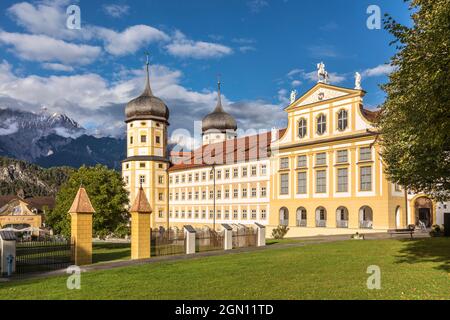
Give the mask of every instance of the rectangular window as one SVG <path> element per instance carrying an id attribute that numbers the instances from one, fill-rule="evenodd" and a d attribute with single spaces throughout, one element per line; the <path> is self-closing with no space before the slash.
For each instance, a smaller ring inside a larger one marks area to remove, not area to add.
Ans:
<path id="1" fill-rule="evenodd" d="M 228 220 L 230 216 L 229 211 L 230 210 L 225 210 L 225 219 L 227 219 Z"/>
<path id="2" fill-rule="evenodd" d="M 182 183 L 185 183 L 186 179 L 185 175 L 182 175 L 181 180 Z"/>
<path id="3" fill-rule="evenodd" d="M 267 166 L 265 165 L 261 165 L 260 174 L 261 176 L 265 176 L 267 173 Z"/>
<path id="4" fill-rule="evenodd" d="M 364 147 L 360 148 L 360 161 L 365 161 L 370 160 L 372 159 L 371 148 L 369 147 Z"/>
<path id="5" fill-rule="evenodd" d="M 257 211 L 256 210 L 252 210 L 251 213 L 251 218 L 252 220 L 256 220 L 257 218 Z"/>
<path id="6" fill-rule="evenodd" d="M 242 210 L 242 219 L 245 219 L 243 220 L 247 219 L 247 210 Z"/>
<path id="7" fill-rule="evenodd" d="M 256 166 L 252 166 L 251 169 L 251 176 L 256 176 L 257 174 L 257 167 Z"/>
<path id="8" fill-rule="evenodd" d="M 264 209 L 262 210 L 261 211 L 261 219 L 264 220 L 267 218 L 266 210 Z"/>
<path id="9" fill-rule="evenodd" d="M 146 164 L 144 163 L 140 163 L 139 166 L 141 168 L 145 168 L 146 166 Z"/>
<path id="10" fill-rule="evenodd" d="M 261 187 L 261 197 L 263 197 L 263 198 L 267 196 L 267 191 L 266 187 Z"/>
<path id="11" fill-rule="evenodd" d="M 202 172 L 202 181 L 205 181 L 206 179 L 206 172 Z"/>
<path id="12" fill-rule="evenodd" d="M 316 193 L 326 193 L 326 171 L 324 170 L 320 170 L 316 172 Z"/>
<path id="13" fill-rule="evenodd" d="M 247 167 L 243 167 L 242 170 L 242 177 L 247 177 Z"/>
<path id="14" fill-rule="evenodd" d="M 238 198 L 238 189 L 234 189 L 233 192 L 233 198 Z"/>
<path id="15" fill-rule="evenodd" d="M 145 135 L 141 135 L 141 143 L 146 143 L 147 141 L 147 136 Z"/>
<path id="16" fill-rule="evenodd" d="M 316 155 L 316 165 L 326 165 L 326 153 L 319 153 L 317 154 Z"/>
<path id="17" fill-rule="evenodd" d="M 142 174 L 139 178 L 140 185 L 141 184 L 145 184 L 145 176 L 143 175 Z"/>
<path id="18" fill-rule="evenodd" d="M 298 172 L 297 183 L 297 194 L 306 194 L 307 192 L 307 173 L 305 172 Z"/>
<path id="19" fill-rule="evenodd" d="M 361 167 L 360 170 L 360 190 L 363 191 L 371 191 L 372 189 L 372 168 L 371 166 L 367 166 L 365 167 Z"/>
<path id="20" fill-rule="evenodd" d="M 228 179 L 230 178 L 230 171 L 231 170 L 227 169 L 225 171 L 225 178 Z"/>
<path id="21" fill-rule="evenodd" d="M 223 198 L 222 197 L 221 194 L 222 196 L 221 190 L 217 190 L 216 198 L 219 199 Z"/>
<path id="22" fill-rule="evenodd" d="M 239 172 L 238 168 L 234 168 L 233 171 L 233 178 L 238 178 Z"/>
<path id="23" fill-rule="evenodd" d="M 176 193 L 175 196 L 175 201 L 178 201 L 179 199 L 179 193 Z"/>
<path id="24" fill-rule="evenodd" d="M 199 198 L 199 193 L 197 190 L 195 193 L 195 200 L 198 200 Z"/>
<path id="25" fill-rule="evenodd" d="M 337 163 L 347 163 L 348 161 L 348 151 L 346 150 L 338 150 L 337 153 Z"/>
<path id="26" fill-rule="evenodd" d="M 163 201 L 163 193 L 159 193 L 158 197 L 159 201 Z"/>
<path id="27" fill-rule="evenodd" d="M 130 143 L 132 146 L 133 142 L 133 136 L 130 136 Z"/>
<path id="28" fill-rule="evenodd" d="M 306 168 L 307 166 L 307 157 L 306 155 L 302 155 L 297 157 L 297 167 L 300 168 Z"/>
<path id="29" fill-rule="evenodd" d="M 158 182 L 159 184 L 163 184 L 164 182 L 164 177 L 162 176 L 158 176 Z"/>
<path id="30" fill-rule="evenodd" d="M 238 217 L 238 210 L 233 210 L 233 219 L 236 219 L 237 221 Z"/>
<path id="31" fill-rule="evenodd" d="M 226 189 L 228 190 L 225 190 L 225 199 L 229 199 L 230 197 L 230 190 Z"/>
<path id="32" fill-rule="evenodd" d="M 192 174 L 189 174 L 188 177 L 188 182 L 192 182 Z"/>
<path id="33" fill-rule="evenodd" d="M 283 195 L 288 195 L 289 193 L 289 174 L 281 174 L 280 177 L 280 194 Z"/>
<path id="34" fill-rule="evenodd" d="M 214 191 L 213 190 L 209 192 L 209 199 L 214 199 Z"/>
<path id="35" fill-rule="evenodd" d="M 281 170 L 285 169 L 289 169 L 289 158 L 285 157 L 287 158 L 281 158 L 280 161 L 280 168 Z"/>
<path id="36" fill-rule="evenodd" d="M 223 171 L 219 170 L 217 172 L 217 178 L 219 181 L 222 177 L 222 172 Z"/>
<path id="37" fill-rule="evenodd" d="M 179 175 L 175 176 L 175 183 L 178 184 L 179 182 L 179 176 L 177 176 Z"/>
<path id="38" fill-rule="evenodd" d="M 245 198 L 247 197 L 247 190 L 248 189 L 244 188 L 242 190 L 242 197 Z"/>
<path id="39" fill-rule="evenodd" d="M 155 139 L 156 144 L 160 144 L 160 136 L 156 136 Z"/>
<path id="40" fill-rule="evenodd" d="M 251 195 L 252 198 L 256 198 L 257 194 L 257 189 L 256 188 L 252 188 Z"/>
<path id="41" fill-rule="evenodd" d="M 206 198 L 206 191 L 202 191 L 202 200 L 205 200 Z"/>
<path id="42" fill-rule="evenodd" d="M 188 200 L 192 200 L 192 192 L 188 192 Z"/>
<path id="43" fill-rule="evenodd" d="M 341 168 L 337 170 L 337 192 L 348 192 L 348 169 L 346 168 Z"/>
<path id="44" fill-rule="evenodd" d="M 195 182 L 198 182 L 199 180 L 199 173 L 195 173 Z"/>

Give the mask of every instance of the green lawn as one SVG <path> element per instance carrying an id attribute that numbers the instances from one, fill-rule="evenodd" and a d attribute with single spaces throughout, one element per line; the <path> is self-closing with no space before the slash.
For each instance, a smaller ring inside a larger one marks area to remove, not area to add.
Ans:
<path id="1" fill-rule="evenodd" d="M 81 290 L 66 290 L 66 277 L 56 277 L 44 279 L 5 283 L 0 285 L 0 299 L 184 299 L 188 300 L 199 299 L 450 299 L 450 239 L 440 238 L 431 239 L 397 240 L 349 241 L 284 248 L 273 244 L 263 251 L 200 258 L 186 261 L 164 262 L 86 273 L 82 274 L 81 283 Z M 367 290 L 366 285 L 367 276 L 366 271 L 369 265 L 378 265 L 382 271 L 381 290 Z M 124 252 L 119 253 L 116 257 L 126 256 Z"/>

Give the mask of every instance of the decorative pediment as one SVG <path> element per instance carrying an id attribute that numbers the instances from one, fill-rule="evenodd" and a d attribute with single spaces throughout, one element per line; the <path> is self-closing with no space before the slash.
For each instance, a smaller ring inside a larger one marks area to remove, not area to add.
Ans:
<path id="1" fill-rule="evenodd" d="M 291 104 L 285 111 L 299 107 L 316 103 L 323 102 L 337 98 L 359 94 L 364 94 L 364 91 L 344 88 L 322 83 L 318 83 L 301 97 Z"/>

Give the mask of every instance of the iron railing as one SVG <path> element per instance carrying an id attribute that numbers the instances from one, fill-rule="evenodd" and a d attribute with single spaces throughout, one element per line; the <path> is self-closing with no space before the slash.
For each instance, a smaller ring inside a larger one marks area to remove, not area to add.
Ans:
<path id="1" fill-rule="evenodd" d="M 242 227 L 235 230 L 233 230 L 233 235 L 232 240 L 233 248 L 249 247 L 256 246 L 257 240 L 257 231 L 252 228 Z"/>
<path id="2" fill-rule="evenodd" d="M 160 229 L 156 229 L 151 232 L 151 256 L 165 256 L 170 255 L 183 254 L 186 252 L 185 241 L 185 235 L 183 230 L 175 230 L 171 229 L 167 230 Z"/>
<path id="3" fill-rule="evenodd" d="M 224 231 L 220 232 L 215 231 L 210 229 L 204 230 L 196 230 L 196 252 L 202 252 L 218 250 L 224 250 Z"/>
<path id="4" fill-rule="evenodd" d="M 337 220 L 337 228 L 348 228 L 348 220 Z"/>
<path id="5" fill-rule="evenodd" d="M 326 227 L 326 220 L 316 220 L 316 227 Z"/>
<path id="6" fill-rule="evenodd" d="M 69 240 L 51 240 L 47 241 L 16 242 L 16 273 L 20 274 L 36 272 L 42 272 L 63 269 L 68 267 L 74 264 L 74 243 Z"/>

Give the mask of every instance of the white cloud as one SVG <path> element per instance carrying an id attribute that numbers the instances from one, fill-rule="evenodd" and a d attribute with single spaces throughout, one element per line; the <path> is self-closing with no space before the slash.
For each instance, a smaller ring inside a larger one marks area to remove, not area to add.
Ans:
<path id="1" fill-rule="evenodd" d="M 291 82 L 291 86 L 295 88 L 296 87 L 298 87 L 303 83 L 299 80 L 294 80 Z"/>
<path id="2" fill-rule="evenodd" d="M 376 67 L 367 69 L 362 72 L 362 76 L 368 77 L 372 77 L 383 76 L 388 75 L 394 71 L 395 71 L 395 67 L 388 64 L 377 65 Z"/>
<path id="3" fill-rule="evenodd" d="M 186 38 L 184 34 L 179 31 L 177 31 L 174 36 L 172 42 L 166 46 L 166 48 L 170 54 L 177 57 L 186 58 L 202 59 L 211 58 L 218 58 L 232 54 L 233 50 L 229 47 L 220 44 L 208 42 L 200 41 L 194 41 Z"/>
<path id="4" fill-rule="evenodd" d="M 317 71 L 305 72 L 305 70 L 301 69 L 292 69 L 287 75 L 287 76 L 291 81 L 292 79 L 291 83 L 293 87 L 300 85 L 301 84 L 295 81 L 299 81 L 301 80 L 295 78 L 298 78 L 303 79 L 312 82 L 318 82 Z M 347 76 L 332 72 L 330 73 L 329 74 L 329 82 L 332 84 L 339 84 L 345 81 Z"/>
<path id="5" fill-rule="evenodd" d="M 131 27 L 130 27 L 121 32 L 117 32 L 109 29 L 98 27 L 94 28 L 95 32 L 105 43 L 105 50 L 110 53 L 116 56 L 120 56 L 134 53 L 142 47 L 148 45 L 149 43 L 163 41 L 168 41 L 169 37 L 163 32 L 155 28 L 145 25 L 136 25 Z"/>
<path id="6" fill-rule="evenodd" d="M 56 71 L 70 72 L 74 71 L 74 68 L 71 66 L 55 63 L 43 63 L 42 66 L 44 69 Z"/>
<path id="7" fill-rule="evenodd" d="M 260 12 L 263 8 L 269 6 L 269 4 L 267 0 L 251 0 L 247 2 L 247 5 L 252 13 L 256 13 Z"/>
<path id="8" fill-rule="evenodd" d="M 326 44 L 321 44 L 319 45 L 312 45 L 307 48 L 307 49 L 312 57 L 323 59 L 321 58 L 332 58 L 337 57 L 337 52 L 334 46 Z"/>
<path id="9" fill-rule="evenodd" d="M 66 42 L 62 40 L 55 39 L 45 35 L 35 35 L 16 33 L 11 33 L 0 30 L 0 43 L 12 47 L 12 50 L 20 57 L 26 60 L 46 62 L 52 61 L 56 61 L 68 64 L 78 64 L 83 65 L 91 63 L 100 55 L 101 51 L 100 47 L 81 44 L 75 44 Z"/>
<path id="10" fill-rule="evenodd" d="M 17 122 L 12 122 L 15 120 L 11 119 L 8 119 L 7 121 L 0 126 L 0 136 L 3 136 L 12 134 L 16 132 L 17 132 L 19 127 Z"/>
<path id="11" fill-rule="evenodd" d="M 103 5 L 103 11 L 104 9 L 105 13 L 112 17 L 117 18 L 119 18 L 127 14 L 128 14 L 129 10 L 130 7 L 127 5 L 113 4 Z"/>
<path id="12" fill-rule="evenodd" d="M 241 46 L 240 48 L 239 46 L 239 51 L 241 51 L 243 53 L 251 52 L 252 51 L 256 51 L 256 48 L 252 46 Z"/>

